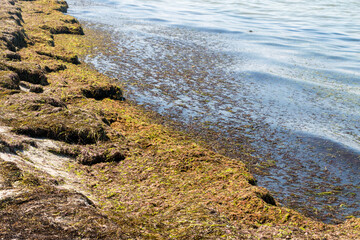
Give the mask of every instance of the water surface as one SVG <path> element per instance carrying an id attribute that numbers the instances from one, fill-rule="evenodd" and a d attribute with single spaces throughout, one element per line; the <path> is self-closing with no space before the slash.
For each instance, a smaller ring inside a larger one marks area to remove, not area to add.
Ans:
<path id="1" fill-rule="evenodd" d="M 243 135 L 250 139 L 250 144 L 257 150 L 252 155 L 258 160 L 250 166 L 261 185 L 271 190 L 280 202 L 323 220 L 336 222 L 350 215 L 359 216 L 360 186 L 360 17 L 360 2 L 353 0 L 321 0 L 317 1 L 301 0 L 286 1 L 282 0 L 243 1 L 227 0 L 145 0 L 115 0 L 111 1 L 89 0 L 78 1 L 68 0 L 70 6 L 69 13 L 81 20 L 83 24 L 109 39 L 84 60 L 106 74 L 117 79 L 126 85 L 127 98 L 169 117 L 186 125 L 195 123 L 221 134 L 221 138 L 240 144 Z"/>

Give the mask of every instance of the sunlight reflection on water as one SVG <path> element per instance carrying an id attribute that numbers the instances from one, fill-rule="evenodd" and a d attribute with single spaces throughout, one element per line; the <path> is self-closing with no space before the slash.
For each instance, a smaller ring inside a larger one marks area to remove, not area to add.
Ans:
<path id="1" fill-rule="evenodd" d="M 287 1 L 283 0 L 241 1 L 169 0 L 155 1 L 115 0 L 111 1 L 89 0 L 77 1 L 69 0 L 70 6 L 69 13 L 85 21 L 112 33 L 112 41 L 116 42 L 119 55 L 98 54 L 86 59 L 100 70 L 127 83 L 128 97 L 140 104 L 146 104 L 154 110 L 164 114 L 172 114 L 175 119 L 186 123 L 191 119 L 214 123 L 214 130 L 225 132 L 241 126 L 254 125 L 245 131 L 254 141 L 254 147 L 269 153 L 277 162 L 277 168 L 271 170 L 270 176 L 257 176 L 259 182 L 271 190 L 279 193 L 278 197 L 288 204 L 292 201 L 291 194 L 300 193 L 304 205 L 309 200 L 314 207 L 324 208 L 325 204 L 311 202 L 312 196 L 303 197 L 311 191 L 327 191 L 333 187 L 343 186 L 343 193 L 332 205 L 337 206 L 346 201 L 349 207 L 341 210 L 342 217 L 358 212 L 360 197 L 359 155 L 360 147 L 360 13 L 360 2 L 352 0 Z M 345 194 L 358 193 L 355 197 L 350 198 Z M 267 143 L 264 139 L 278 144 Z M 308 188 L 304 192 L 298 188 Z"/>

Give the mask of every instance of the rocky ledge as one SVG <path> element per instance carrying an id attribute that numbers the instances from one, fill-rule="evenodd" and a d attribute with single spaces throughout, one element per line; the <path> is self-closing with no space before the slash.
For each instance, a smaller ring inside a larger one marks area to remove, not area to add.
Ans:
<path id="1" fill-rule="evenodd" d="M 280 206 L 266 189 L 256 186 L 256 182 L 240 159 L 230 159 L 208 150 L 185 135 L 158 124 L 152 118 L 150 114 L 125 101 L 117 80 L 110 79 L 98 73 L 79 61 L 78 55 L 85 54 L 89 43 L 83 38 L 84 30 L 75 18 L 64 14 L 68 7 L 64 0 L 0 0 L 0 231 L 0 239 L 228 239 L 360 239 L 360 219 L 353 218 L 340 225 L 328 225 L 303 216 L 295 211 Z"/>

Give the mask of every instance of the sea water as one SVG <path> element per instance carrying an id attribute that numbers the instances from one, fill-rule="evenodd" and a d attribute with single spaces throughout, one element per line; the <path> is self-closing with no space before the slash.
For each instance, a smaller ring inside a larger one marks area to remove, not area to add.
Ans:
<path id="1" fill-rule="evenodd" d="M 229 0 L 67 0 L 70 6 L 69 13 L 77 18 L 86 26 L 109 34 L 110 49 L 85 57 L 85 61 L 104 73 L 119 80 L 125 85 L 127 98 L 184 124 L 196 123 L 210 128 L 231 141 L 246 136 L 255 150 L 254 156 L 259 166 L 270 166 L 265 175 L 255 172 L 259 184 L 269 189 L 282 204 L 296 208 L 307 214 L 329 222 L 343 219 L 348 215 L 360 216 L 360 67 L 360 2 L 356 0 L 251 0 L 245 1 Z"/>

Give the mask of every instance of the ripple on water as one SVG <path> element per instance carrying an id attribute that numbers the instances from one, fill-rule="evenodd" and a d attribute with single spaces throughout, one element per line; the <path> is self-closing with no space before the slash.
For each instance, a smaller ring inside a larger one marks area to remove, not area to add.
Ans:
<path id="1" fill-rule="evenodd" d="M 354 29 L 360 29 L 359 15 L 353 15 L 351 20 L 336 12 L 345 10 L 351 13 L 360 4 L 356 1 L 347 1 L 345 5 L 338 1 L 318 1 L 305 4 L 301 1 L 250 1 L 246 2 L 232 1 L 156 1 L 136 2 L 128 0 L 120 1 L 102 1 L 82 2 L 69 0 L 71 13 L 80 19 L 101 36 L 111 33 L 98 49 L 85 60 L 104 73 L 122 80 L 126 85 L 128 98 L 185 124 L 192 124 L 221 133 L 219 140 L 226 139 L 236 153 L 241 151 L 236 142 L 240 142 L 243 135 L 247 136 L 255 150 L 256 162 L 248 163 L 251 170 L 256 174 L 260 184 L 271 190 L 282 203 L 324 220 L 341 219 L 348 215 L 360 216 L 359 210 L 360 194 L 359 188 L 360 112 L 359 88 L 360 73 L 357 67 L 360 50 L 359 35 Z"/>

